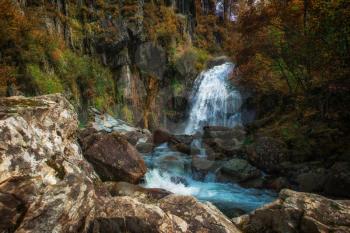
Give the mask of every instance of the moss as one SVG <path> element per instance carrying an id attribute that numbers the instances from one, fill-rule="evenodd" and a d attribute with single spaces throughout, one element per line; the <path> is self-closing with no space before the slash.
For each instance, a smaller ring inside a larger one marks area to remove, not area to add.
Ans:
<path id="1" fill-rule="evenodd" d="M 128 108 L 129 107 L 125 105 L 125 107 L 124 105 L 122 109 L 122 113 L 124 120 L 125 120 L 129 123 L 133 123 L 134 118 L 133 115 L 132 111 Z"/>
<path id="2" fill-rule="evenodd" d="M 176 79 L 173 79 L 171 84 L 172 90 L 175 96 L 181 95 L 185 89 L 185 87 L 183 83 Z"/>
<path id="3" fill-rule="evenodd" d="M 47 72 L 43 72 L 37 64 L 29 64 L 31 65 L 27 65 L 27 71 L 29 75 L 30 75 L 40 94 L 49 94 L 63 92 L 64 89 L 61 83 L 59 78 L 53 73 L 52 72 L 48 73 Z"/>

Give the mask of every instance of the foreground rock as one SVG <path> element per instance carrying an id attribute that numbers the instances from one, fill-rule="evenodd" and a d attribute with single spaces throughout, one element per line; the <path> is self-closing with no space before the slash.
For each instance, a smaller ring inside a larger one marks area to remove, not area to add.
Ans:
<path id="1" fill-rule="evenodd" d="M 138 183 L 147 171 L 147 168 L 141 156 L 133 146 L 122 136 L 115 132 L 111 133 L 99 132 L 91 128 L 89 128 L 80 133 L 79 137 L 83 152 L 84 157 L 92 164 L 99 177 L 104 181 L 125 181 L 131 183 Z"/>
<path id="2" fill-rule="evenodd" d="M 188 196 L 183 196 L 171 195 L 164 198 L 160 201 L 160 207 L 168 213 L 170 213 L 183 219 L 189 223 L 188 228 L 189 232 L 208 232 L 217 233 L 240 232 L 217 208 L 210 203 L 202 203 L 198 202 L 195 198 Z"/>
<path id="3" fill-rule="evenodd" d="M 278 200 L 255 211 L 249 215 L 246 215 L 233 219 L 236 224 L 241 228 L 243 232 L 250 233 L 272 232 L 277 233 L 326 233 L 330 232 L 345 233 L 350 232 L 350 201 L 339 201 L 333 200 L 314 194 L 296 192 L 286 189 L 281 191 Z"/>
<path id="4" fill-rule="evenodd" d="M 0 100 L 0 232 L 23 232 L 91 233 L 128 232 L 132 233 L 149 232 L 170 233 L 179 232 L 188 233 L 197 224 L 196 220 L 183 217 L 171 213 L 172 211 L 157 204 L 144 204 L 132 197 L 112 197 L 92 168 L 82 155 L 75 138 L 78 124 L 77 117 L 71 105 L 60 95 L 51 95 L 34 98 L 14 97 Z M 226 232 L 237 232 L 232 224 L 219 212 L 214 212 L 203 208 L 201 214 L 204 222 L 213 218 L 217 219 L 214 226 L 205 232 L 216 232 L 217 226 L 222 226 Z M 200 203 L 194 199 L 191 203 L 179 202 L 178 203 L 191 209 L 195 209 Z"/>
<path id="5" fill-rule="evenodd" d="M 144 188 L 140 186 L 131 184 L 126 182 L 105 182 L 104 185 L 105 185 L 112 196 L 129 196 L 138 198 L 140 200 L 147 202 L 151 201 L 158 200 L 168 195 L 172 194 L 172 193 L 166 190 L 157 188 Z"/>

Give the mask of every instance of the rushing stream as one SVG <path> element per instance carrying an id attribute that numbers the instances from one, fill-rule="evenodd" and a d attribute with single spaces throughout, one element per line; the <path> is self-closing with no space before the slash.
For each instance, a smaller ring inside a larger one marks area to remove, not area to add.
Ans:
<path id="1" fill-rule="evenodd" d="M 273 193 L 264 190 L 250 189 L 243 188 L 236 184 L 215 182 L 215 174 L 208 174 L 203 181 L 194 180 L 192 172 L 191 165 L 192 157 L 171 150 L 166 143 L 154 149 L 152 153 L 144 156 L 146 162 L 149 169 L 146 175 L 144 186 L 150 188 L 162 188 L 177 194 L 188 195 L 192 195 L 203 201 L 210 201 L 230 217 L 237 213 L 237 210 L 247 212 L 251 211 L 274 199 Z M 233 63 L 225 63 L 202 72 L 195 82 L 191 99 L 191 107 L 187 124 L 184 130 L 184 134 L 194 134 L 201 131 L 204 125 L 211 125 L 231 127 L 241 123 L 241 116 L 239 111 L 241 106 L 241 97 L 239 91 L 233 87 L 228 85 L 228 78 L 234 68 Z M 192 144 L 201 151 L 201 156 L 205 158 L 205 151 L 200 141 L 196 140 Z"/>

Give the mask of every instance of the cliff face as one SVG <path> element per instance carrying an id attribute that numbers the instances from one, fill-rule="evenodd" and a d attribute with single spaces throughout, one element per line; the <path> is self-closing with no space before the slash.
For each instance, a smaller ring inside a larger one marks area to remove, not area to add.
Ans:
<path id="1" fill-rule="evenodd" d="M 14 1 L 6 0 L 1 5 L 1 13 L 0 22 L 3 26 L 1 43 L 0 96 L 48 94 L 62 92 L 76 108 L 82 121 L 87 119 L 87 107 L 92 105 L 102 110 L 113 113 L 126 120 L 147 127 L 156 127 L 165 122 L 167 117 L 173 117 L 179 114 L 176 105 L 176 96 L 187 96 L 190 85 L 209 57 L 207 52 L 196 47 L 191 43 L 194 37 L 196 9 L 194 1 L 167 1 L 163 2 L 151 1 L 71 1 L 63 0 L 37 1 Z"/>

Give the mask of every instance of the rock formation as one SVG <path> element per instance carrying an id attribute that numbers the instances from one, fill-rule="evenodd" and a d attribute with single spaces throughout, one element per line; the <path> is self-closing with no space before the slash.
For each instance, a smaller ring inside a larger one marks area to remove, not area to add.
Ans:
<path id="1" fill-rule="evenodd" d="M 248 215 L 246 215 L 233 219 L 236 224 L 241 228 L 243 232 L 250 233 L 272 232 L 277 233 L 328 233 L 332 232 L 343 233 L 350 232 L 350 201 L 333 200 L 314 194 L 297 192 L 286 189 L 281 191 L 279 197 L 276 201 L 261 208 Z"/>

